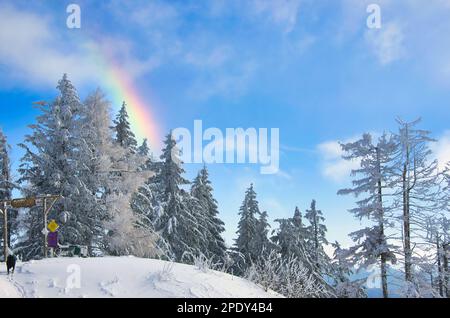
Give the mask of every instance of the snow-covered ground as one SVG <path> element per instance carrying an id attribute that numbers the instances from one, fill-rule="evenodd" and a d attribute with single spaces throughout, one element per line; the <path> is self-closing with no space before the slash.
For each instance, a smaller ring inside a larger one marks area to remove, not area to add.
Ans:
<path id="1" fill-rule="evenodd" d="M 237 297 L 248 298 L 253 297 L 258 298 L 281 297 L 273 292 L 266 292 L 258 286 L 244 279 L 220 272 L 208 270 L 206 272 L 194 266 L 149 259 L 144 259 L 132 257 L 105 257 L 103 258 L 57 258 L 21 263 L 17 262 L 15 275 L 7 277 L 5 263 L 0 263 L 0 297 L 156 297 L 183 297 L 187 298 L 206 297 L 217 297 L 232 298 Z"/>
<path id="2" fill-rule="evenodd" d="M 0 298 L 15 298 L 22 297 L 20 292 L 18 288 L 14 285 L 14 282 L 4 275 L 0 276 Z"/>

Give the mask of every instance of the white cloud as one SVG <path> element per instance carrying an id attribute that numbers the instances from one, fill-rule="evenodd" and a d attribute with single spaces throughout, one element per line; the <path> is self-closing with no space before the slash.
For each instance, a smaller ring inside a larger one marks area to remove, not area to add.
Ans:
<path id="1" fill-rule="evenodd" d="M 144 6 L 139 6 L 139 10 L 123 10 L 124 1 L 119 1 L 116 5 L 117 10 L 125 16 L 131 13 L 131 16 L 127 16 L 127 20 L 129 19 L 138 23 L 145 27 L 149 28 L 158 25 L 160 26 L 168 23 L 172 23 L 179 17 L 179 13 L 174 6 L 172 6 L 166 3 L 155 1 L 146 1 Z M 128 4 L 131 8 L 137 4 L 129 2 Z"/>
<path id="2" fill-rule="evenodd" d="M 297 43 L 296 47 L 298 51 L 299 54 L 302 54 L 309 50 L 317 41 L 317 39 L 315 36 L 306 34 L 308 35 L 303 36 Z"/>
<path id="3" fill-rule="evenodd" d="M 317 149 L 322 160 L 321 165 L 321 172 L 323 176 L 335 182 L 342 182 L 348 178 L 352 170 L 358 168 L 360 162 L 354 161 L 350 161 L 342 159 L 343 152 L 338 141 L 328 141 L 318 145 Z M 354 139 L 344 141 L 346 142 L 353 141 Z"/>
<path id="4" fill-rule="evenodd" d="M 246 92 L 246 90 L 258 68 L 257 62 L 248 60 L 231 64 L 229 63 L 217 69 L 207 68 L 197 75 L 189 87 L 188 96 L 193 99 L 200 100 L 206 100 L 214 96 L 224 96 L 231 99 L 239 97 Z"/>
<path id="5" fill-rule="evenodd" d="M 131 78 L 137 78 L 146 74 L 160 66 L 162 62 L 160 57 L 155 55 L 150 55 L 143 59 L 137 59 L 134 55 L 134 48 L 135 44 L 131 41 L 127 39 L 116 37 L 106 36 L 102 36 L 101 41 L 94 44 L 97 48 L 103 52 L 107 52 L 108 57 L 114 59 L 114 63 L 120 63 L 121 68 L 126 71 L 127 75 Z"/>
<path id="6" fill-rule="evenodd" d="M 27 12 L 16 8 L 10 5 L 0 5 L 0 55 L 0 64 L 7 68 L 8 72 L 2 74 L 0 78 L 5 81 L 13 81 L 28 85 L 54 87 L 64 72 L 68 73 L 71 80 L 78 84 L 93 83 L 97 85 L 101 82 L 103 74 L 99 64 L 90 56 L 91 52 L 89 46 L 93 44 L 99 49 L 107 50 L 114 58 L 118 58 L 121 64 L 131 78 L 135 78 L 156 67 L 160 62 L 152 57 L 142 61 L 132 57 L 132 43 L 118 38 L 103 38 L 101 42 L 89 42 L 89 40 L 66 36 L 55 30 L 64 30 L 65 26 L 59 29 L 55 28 L 50 17 L 36 13 Z"/>
<path id="7" fill-rule="evenodd" d="M 341 147 L 338 141 L 328 141 L 318 145 L 318 149 L 323 156 L 325 160 L 332 160 L 342 155 L 342 152 Z"/>
<path id="8" fill-rule="evenodd" d="M 190 51 L 185 54 L 185 59 L 186 63 L 194 65 L 194 66 L 210 68 L 215 68 L 222 67 L 226 63 L 231 60 L 234 54 L 233 50 L 230 46 L 221 46 L 215 47 L 209 52 L 205 53 L 204 51 Z"/>
<path id="9" fill-rule="evenodd" d="M 55 85 L 57 79 L 61 77 L 63 71 L 74 74 L 80 79 L 86 78 L 90 72 L 88 72 L 89 67 L 81 61 L 79 57 L 75 54 L 56 50 L 58 42 L 54 35 L 50 27 L 48 18 L 42 16 L 20 11 L 8 5 L 2 5 L 0 8 L 0 44 L 0 63 L 12 71 L 14 78 L 34 83 Z M 5 74 L 5 76 L 11 76 L 11 74 Z"/>
<path id="10" fill-rule="evenodd" d="M 387 23 L 382 25 L 382 29 L 370 29 L 366 31 L 365 35 L 365 39 L 367 44 L 371 49 L 373 53 L 377 58 L 382 65 L 386 65 L 405 57 L 404 36 L 402 28 L 398 24 L 394 23 Z"/>
<path id="11" fill-rule="evenodd" d="M 251 16 L 257 17 L 260 24 L 264 16 L 263 11 L 255 15 L 254 3 L 241 3 L 234 1 L 200 3 L 184 5 L 159 1 L 140 1 L 125 5 L 117 1 L 110 4 L 111 12 L 122 21 L 128 20 L 131 15 L 135 23 L 131 27 L 144 36 L 145 45 L 157 54 L 159 62 L 163 65 L 171 64 L 193 73 L 189 82 L 186 86 L 186 96 L 192 99 L 203 101 L 215 96 L 234 98 L 238 97 L 245 93 L 249 84 L 258 68 L 257 57 L 244 47 L 238 45 L 236 39 L 230 38 L 228 34 L 218 34 L 209 28 L 200 28 L 192 27 L 191 15 L 197 15 L 211 19 L 222 19 L 228 14 L 247 19 Z"/>
<path id="12" fill-rule="evenodd" d="M 439 168 L 441 171 L 445 168 L 446 164 L 450 162 L 450 131 L 446 131 L 438 140 L 436 143 L 431 144 L 431 149 L 433 152 L 434 156 L 438 161 Z"/>
<path id="13" fill-rule="evenodd" d="M 291 32 L 294 28 L 297 22 L 298 10 L 299 12 L 301 1 L 299 0 L 279 0 L 275 1 L 269 0 L 254 0 L 249 4 L 251 4 L 251 8 L 256 15 L 262 15 L 268 18 L 270 22 L 274 23 L 283 27 L 284 32 L 287 33 Z"/>
<path id="14" fill-rule="evenodd" d="M 219 35 L 213 30 L 202 28 L 185 29 L 191 22 L 189 17 L 193 14 L 211 18 L 226 18 L 228 14 L 251 23 L 258 28 L 262 24 L 266 24 L 277 32 L 290 32 L 295 27 L 301 0 L 281 0 L 276 2 L 264 0 L 253 0 L 245 3 L 234 1 L 211 4 L 182 5 L 158 1 L 137 1 L 130 4 L 112 0 L 106 6 L 110 19 L 122 24 L 116 26 L 128 31 L 138 32 L 139 42 L 135 41 L 134 37 L 127 39 L 112 34 L 97 34 L 97 40 L 90 40 L 85 36 L 90 33 L 87 29 L 67 31 L 50 12 L 44 16 L 36 11 L 20 10 L 12 4 L 8 5 L 0 5 L 0 42 L 0 64 L 9 71 L 0 75 L 0 80 L 25 85 L 53 87 L 63 73 L 68 73 L 72 81 L 78 86 L 85 84 L 101 84 L 104 76 L 102 68 L 91 55 L 91 44 L 109 54 L 126 72 L 132 81 L 163 65 L 175 64 L 182 68 L 187 67 L 194 73 L 190 82 L 186 87 L 186 96 L 200 100 L 205 100 L 215 96 L 223 96 L 233 99 L 245 93 L 260 68 L 260 56 L 251 45 L 242 45 L 241 39 Z M 307 37 L 297 42 L 299 52 L 307 50 L 314 42 L 314 37 Z M 134 23 L 124 22 L 130 20 Z"/>
<path id="15" fill-rule="evenodd" d="M 340 44 L 344 42 L 353 42 L 361 40 L 366 47 L 370 49 L 382 66 L 406 58 L 411 64 L 411 70 L 417 70 L 423 73 L 423 78 L 427 77 L 441 85 L 450 85 L 450 42 L 446 41 L 450 28 L 450 1 L 446 0 L 415 1 L 401 0 L 395 1 L 391 0 L 341 0 L 341 15 L 336 24 L 336 38 Z M 366 11 L 367 5 L 377 3 L 381 9 L 381 15 L 382 29 L 367 30 L 366 20 L 369 15 Z M 358 37 L 362 34 L 362 38 Z"/>

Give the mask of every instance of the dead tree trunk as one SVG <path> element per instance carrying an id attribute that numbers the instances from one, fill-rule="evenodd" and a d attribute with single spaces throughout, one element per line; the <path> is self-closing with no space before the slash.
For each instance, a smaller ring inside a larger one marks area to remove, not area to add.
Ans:
<path id="1" fill-rule="evenodd" d="M 411 240 L 410 221 L 409 198 L 409 184 L 407 175 L 408 171 L 407 165 L 405 162 L 402 175 L 403 189 L 403 236 L 404 236 L 403 240 L 405 261 L 404 267 L 405 271 L 405 280 L 408 282 L 412 282 L 412 259 Z M 409 160 L 409 153 L 406 159 Z"/>
<path id="2" fill-rule="evenodd" d="M 438 274 L 438 283 L 439 293 L 441 297 L 444 297 L 444 276 L 441 259 L 441 246 L 439 236 L 437 236 L 436 239 L 437 258 Z"/>
<path id="3" fill-rule="evenodd" d="M 450 253 L 450 244 L 448 243 L 444 243 L 446 244 L 443 244 L 443 260 L 444 280 L 444 285 L 445 295 L 448 299 L 450 297 L 449 280 L 450 273 L 449 270 L 448 258 Z"/>
<path id="4" fill-rule="evenodd" d="M 383 198 L 382 189 L 381 170 L 381 166 L 380 151 L 378 147 L 376 149 L 377 158 L 378 180 L 377 184 L 378 192 L 378 207 L 379 211 L 378 212 L 380 232 L 380 241 L 382 245 L 386 246 L 386 241 L 384 231 L 384 215 Z M 380 256 L 381 260 L 381 278 L 383 297 L 388 298 L 388 293 L 387 270 L 387 257 L 385 252 L 382 252 Z"/>

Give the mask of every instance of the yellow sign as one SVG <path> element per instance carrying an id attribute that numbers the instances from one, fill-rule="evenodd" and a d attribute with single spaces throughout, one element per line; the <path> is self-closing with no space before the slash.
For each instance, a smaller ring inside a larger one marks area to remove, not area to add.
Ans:
<path id="1" fill-rule="evenodd" d="M 59 225 L 57 224 L 55 220 L 51 220 L 47 227 L 49 227 L 47 228 L 51 231 L 49 232 L 55 232 L 59 227 Z"/>

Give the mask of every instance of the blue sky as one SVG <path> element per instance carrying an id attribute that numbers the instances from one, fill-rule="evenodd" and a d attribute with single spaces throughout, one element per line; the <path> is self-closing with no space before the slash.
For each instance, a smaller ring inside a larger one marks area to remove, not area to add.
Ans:
<path id="1" fill-rule="evenodd" d="M 84 52 L 86 42 L 94 40 L 111 53 L 131 78 L 141 95 L 154 101 L 152 108 L 165 134 L 170 128 L 183 127 L 193 129 L 193 121 L 201 118 L 204 127 L 279 128 L 281 149 L 280 164 L 281 172 L 275 175 L 260 175 L 258 165 L 213 165 L 209 167 L 222 217 L 227 225 L 226 239 L 231 243 L 236 227 L 238 210 L 246 187 L 253 181 L 263 210 L 267 210 L 271 219 L 290 216 L 297 204 L 303 212 L 314 197 L 327 219 L 330 241 L 338 240 L 348 245 L 347 234 L 360 225 L 346 210 L 352 207 L 352 199 L 335 196 L 338 189 L 349 185 L 348 175 L 352 165 L 341 161 L 337 142 L 353 139 L 365 132 L 395 131 L 397 115 L 407 120 L 423 117 L 423 127 L 431 130 L 438 141 L 433 148 L 441 163 L 450 159 L 450 114 L 448 107 L 450 96 L 450 3 L 444 0 L 377 0 L 298 0 L 124 1 L 1 1 L 0 6 L 0 124 L 13 147 L 13 159 L 16 165 L 22 153 L 17 147 L 36 115 L 30 104 L 34 100 L 52 100 L 57 81 L 65 71 L 78 88 L 81 97 L 105 82 L 97 66 Z M 71 2 L 81 6 L 81 29 L 67 29 L 66 24 L 66 8 Z M 373 30 L 366 27 L 367 6 L 374 3 L 381 7 L 382 28 Z M 186 165 L 189 177 L 193 177 L 199 165 Z M 116 109 L 121 101 L 113 101 Z"/>

